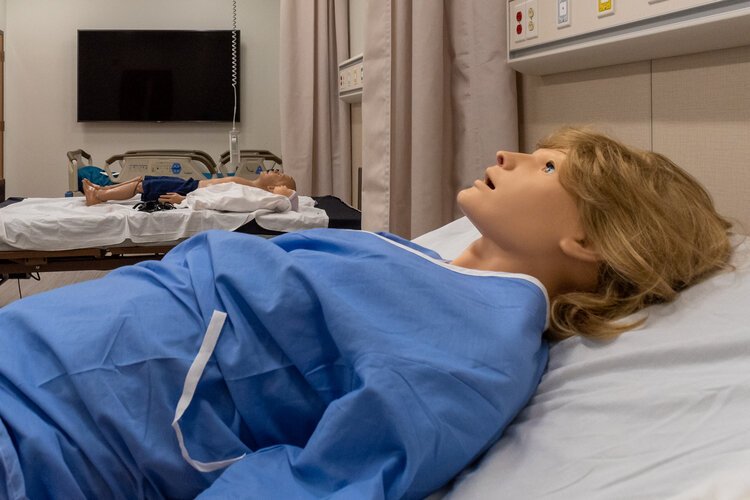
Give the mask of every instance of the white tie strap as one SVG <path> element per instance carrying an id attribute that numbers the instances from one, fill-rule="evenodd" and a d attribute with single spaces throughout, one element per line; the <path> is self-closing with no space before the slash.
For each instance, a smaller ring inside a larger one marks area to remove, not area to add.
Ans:
<path id="1" fill-rule="evenodd" d="M 179 425 L 179 421 L 189 406 L 206 365 L 214 350 L 227 316 L 227 313 L 214 310 L 199 351 L 192 364 L 186 376 L 182 393 L 177 405 L 172 425 L 177 437 L 183 458 L 195 469 L 202 472 L 211 472 L 228 466 L 244 458 L 246 454 L 234 458 L 212 462 L 203 462 L 192 459 L 184 443 L 184 439 Z"/>

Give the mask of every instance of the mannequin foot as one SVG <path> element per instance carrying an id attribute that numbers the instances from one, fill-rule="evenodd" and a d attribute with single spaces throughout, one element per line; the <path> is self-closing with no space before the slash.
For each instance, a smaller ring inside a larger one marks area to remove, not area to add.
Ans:
<path id="1" fill-rule="evenodd" d="M 82 182 L 84 195 L 86 200 L 86 205 L 89 206 L 97 204 L 103 202 L 97 197 L 97 193 L 99 186 L 92 183 L 87 179 L 83 179 Z"/>

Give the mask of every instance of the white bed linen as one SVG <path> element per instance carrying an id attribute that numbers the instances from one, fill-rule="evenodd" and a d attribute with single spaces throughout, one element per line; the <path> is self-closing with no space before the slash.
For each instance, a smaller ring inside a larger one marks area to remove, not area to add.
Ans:
<path id="1" fill-rule="evenodd" d="M 86 207 L 84 198 L 30 198 L 0 209 L 0 250 L 37 250 L 50 251 L 114 245 L 125 243 L 143 244 L 176 241 L 209 229 L 233 230 L 254 219 L 262 227 L 283 231 L 314 227 L 327 227 L 328 221 L 325 211 L 315 208 L 312 198 L 301 196 L 299 212 L 286 212 L 282 214 L 273 214 L 268 211 L 260 210 L 253 212 L 232 212 L 213 210 L 176 209 L 150 213 L 133 210 L 133 205 L 139 201 L 139 197 L 119 202 L 113 201 Z"/>
<path id="2" fill-rule="evenodd" d="M 203 211 L 207 209 L 234 212 L 254 212 L 260 209 L 264 209 L 275 212 L 288 212 L 293 208 L 289 197 L 272 193 L 263 189 L 244 185 L 234 182 L 209 185 L 189 192 L 181 203 L 175 206 L 179 208 L 190 208 Z"/>
<path id="3" fill-rule="evenodd" d="M 723 499 L 746 499 L 750 493 L 750 382 L 750 242 L 744 240 L 734 254 L 735 271 L 719 274 L 685 291 L 674 303 L 647 308 L 647 324 L 608 343 L 597 343 L 573 337 L 551 347 L 549 365 L 536 394 L 495 446 L 472 468 L 468 469 L 449 487 L 430 498 L 469 499 L 485 498 L 544 499 L 718 498 Z M 449 242 L 442 239 L 443 228 L 415 240 L 451 258 L 457 254 L 456 248 L 479 236 L 465 218 L 445 227 Z"/>

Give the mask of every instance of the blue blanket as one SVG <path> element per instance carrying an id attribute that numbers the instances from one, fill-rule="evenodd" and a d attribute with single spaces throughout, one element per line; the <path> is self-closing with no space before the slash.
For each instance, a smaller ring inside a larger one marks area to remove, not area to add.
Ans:
<path id="1" fill-rule="evenodd" d="M 162 261 L 121 268 L 100 279 L 26 298 L 0 309 L 0 483 L 0 496 L 40 498 L 191 498 L 201 493 L 204 498 L 421 498 L 442 485 L 490 446 L 533 394 L 547 360 L 547 348 L 541 337 L 548 309 L 544 290 L 531 278 L 465 270 L 443 263 L 431 252 L 393 236 L 343 230 L 313 230 L 267 239 L 225 232 L 205 232 L 177 246 Z M 201 473 L 183 458 L 172 424 L 187 374 L 198 353 L 214 311 L 226 312 L 226 319 L 190 403 L 179 422 L 187 452 L 193 460 L 207 463 L 243 457 L 228 467 Z"/>

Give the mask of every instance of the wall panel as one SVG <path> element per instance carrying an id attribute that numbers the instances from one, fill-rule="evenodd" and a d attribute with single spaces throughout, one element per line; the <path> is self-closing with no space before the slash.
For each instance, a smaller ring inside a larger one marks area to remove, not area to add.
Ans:
<path id="1" fill-rule="evenodd" d="M 523 151 L 532 150 L 537 139 L 563 124 L 590 124 L 629 144 L 663 153 L 697 177 L 709 189 L 720 211 L 741 224 L 738 231 L 750 234 L 750 168 L 747 164 L 750 157 L 750 46 L 540 77 L 519 74 L 520 137 Z"/>
<path id="2" fill-rule="evenodd" d="M 655 60 L 653 64 L 653 149 L 667 155 L 703 182 L 712 194 L 719 210 L 739 220 L 744 227 L 743 233 L 750 231 L 750 46 L 686 56 Z"/>
<path id="3" fill-rule="evenodd" d="M 526 151 L 532 150 L 539 139 L 564 124 L 590 125 L 614 135 L 624 141 L 646 148 L 650 147 L 650 120 L 651 108 L 650 85 L 650 62 L 635 63 L 545 76 L 519 75 L 519 123 L 521 134 L 521 148 Z"/>

